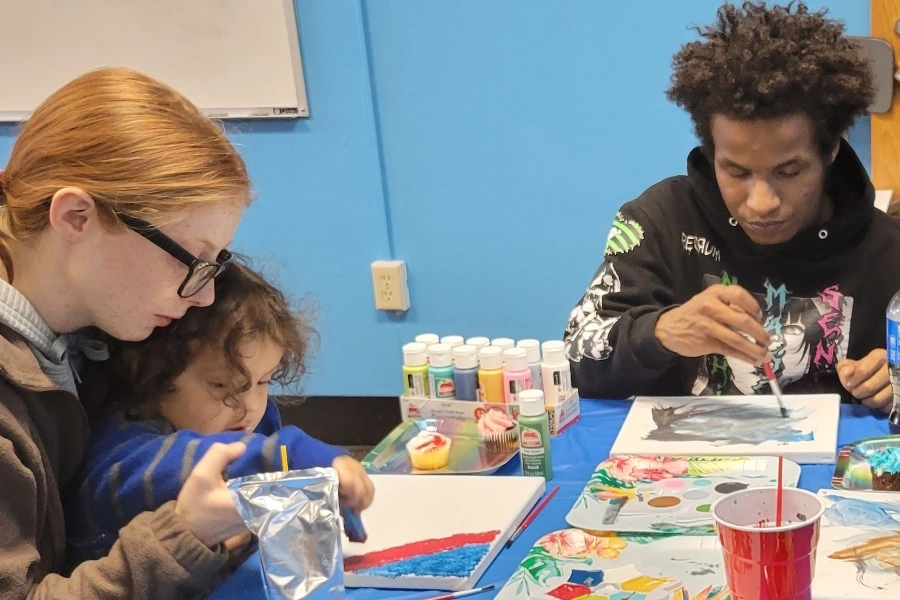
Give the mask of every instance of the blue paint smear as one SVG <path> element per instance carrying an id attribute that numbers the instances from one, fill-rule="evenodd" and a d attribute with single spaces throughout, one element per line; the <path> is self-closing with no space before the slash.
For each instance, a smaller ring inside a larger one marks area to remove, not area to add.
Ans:
<path id="1" fill-rule="evenodd" d="M 358 571 L 357 573 L 361 574 L 392 578 L 408 576 L 454 577 L 465 578 L 469 576 L 489 552 L 490 543 L 470 544 L 455 549 L 443 551 L 433 554 L 415 557 L 396 562 Z"/>

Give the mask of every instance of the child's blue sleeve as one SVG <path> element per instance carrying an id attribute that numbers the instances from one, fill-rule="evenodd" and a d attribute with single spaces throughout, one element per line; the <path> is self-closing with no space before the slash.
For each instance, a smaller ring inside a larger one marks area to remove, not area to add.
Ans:
<path id="1" fill-rule="evenodd" d="M 88 459 L 72 496 L 70 515 L 70 551 L 76 562 L 105 555 L 117 537 L 117 531 L 139 513 L 156 508 L 177 497 L 185 480 L 195 465 L 215 443 L 244 442 L 248 447 L 246 453 L 229 467 L 226 477 L 233 478 L 252 474 L 281 470 L 280 447 L 286 445 L 291 469 L 331 466 L 334 459 L 345 453 L 341 449 L 325 444 L 293 426 L 282 427 L 276 405 L 270 400 L 263 420 L 254 433 L 228 432 L 208 435 L 186 430 L 168 433 L 156 423 L 110 420 L 100 424 Z"/>

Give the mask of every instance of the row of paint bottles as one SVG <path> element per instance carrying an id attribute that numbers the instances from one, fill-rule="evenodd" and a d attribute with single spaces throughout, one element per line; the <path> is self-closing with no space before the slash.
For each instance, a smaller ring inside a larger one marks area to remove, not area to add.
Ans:
<path id="1" fill-rule="evenodd" d="M 551 341 L 541 344 L 536 340 L 522 340 L 517 344 L 510 338 L 498 338 L 492 341 L 482 336 L 465 340 L 460 336 L 448 336 L 441 338 L 434 334 L 421 334 L 414 342 L 403 346 L 404 364 L 404 395 L 413 396 L 512 404 L 518 403 L 518 393 L 528 389 L 543 389 L 548 405 L 554 405 L 566 399 L 571 391 L 571 374 L 562 341 Z"/>

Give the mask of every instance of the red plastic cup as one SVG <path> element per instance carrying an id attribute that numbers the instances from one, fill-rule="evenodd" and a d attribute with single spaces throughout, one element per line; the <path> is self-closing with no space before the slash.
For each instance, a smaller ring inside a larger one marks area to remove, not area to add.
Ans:
<path id="1" fill-rule="evenodd" d="M 724 496 L 713 504 L 711 511 L 716 523 L 717 534 L 723 551 L 726 578 L 734 600 L 811 600 L 811 586 L 814 575 L 820 520 L 825 508 L 824 502 L 816 495 L 802 489 L 783 488 L 783 525 L 776 528 L 776 487 L 747 489 Z"/>

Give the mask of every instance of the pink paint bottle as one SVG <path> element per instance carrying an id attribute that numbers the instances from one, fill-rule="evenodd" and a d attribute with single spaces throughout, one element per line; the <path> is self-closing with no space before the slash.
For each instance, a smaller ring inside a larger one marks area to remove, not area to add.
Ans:
<path id="1" fill-rule="evenodd" d="M 522 390 L 532 389 L 532 381 L 531 370 L 528 364 L 527 357 L 527 350 L 520 348 L 510 348 L 503 351 L 504 367 L 503 377 L 504 385 L 504 393 L 506 404 L 518 404 L 518 395 Z"/>

